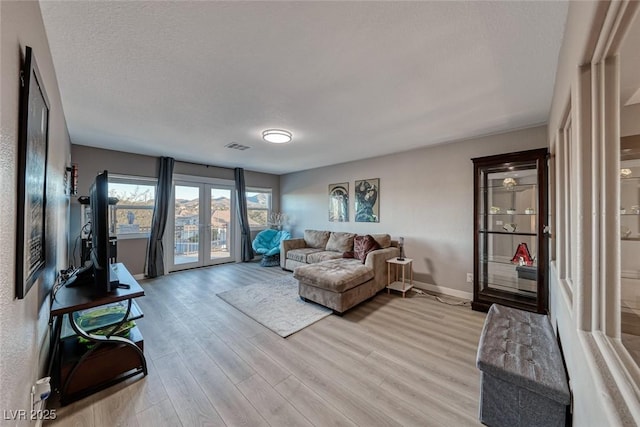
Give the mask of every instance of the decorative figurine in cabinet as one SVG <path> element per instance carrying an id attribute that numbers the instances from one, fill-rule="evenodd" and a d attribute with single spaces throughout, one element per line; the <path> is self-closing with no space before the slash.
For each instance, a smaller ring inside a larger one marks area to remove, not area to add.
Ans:
<path id="1" fill-rule="evenodd" d="M 548 216 L 548 150 L 545 148 L 472 159 L 474 166 L 474 287 L 472 306 L 473 310 L 486 311 L 494 303 L 540 313 L 547 313 L 547 284 L 548 248 L 547 232 Z"/>

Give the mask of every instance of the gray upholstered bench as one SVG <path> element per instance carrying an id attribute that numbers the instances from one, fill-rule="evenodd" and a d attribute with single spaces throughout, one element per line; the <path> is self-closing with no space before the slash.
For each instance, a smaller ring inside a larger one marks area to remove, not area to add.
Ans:
<path id="1" fill-rule="evenodd" d="M 547 316 L 523 311 L 494 304 L 489 310 L 480 339 L 477 357 L 477 367 L 481 370 L 480 421 L 489 426 L 507 426 L 511 427 L 538 426 L 544 427 L 565 426 L 567 407 L 570 403 L 570 395 L 561 354 L 551 325 Z"/>

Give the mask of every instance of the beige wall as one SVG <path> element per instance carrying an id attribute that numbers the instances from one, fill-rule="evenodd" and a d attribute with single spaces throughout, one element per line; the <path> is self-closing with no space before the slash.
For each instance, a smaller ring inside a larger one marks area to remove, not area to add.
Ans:
<path id="1" fill-rule="evenodd" d="M 621 127 L 620 134 L 622 137 L 627 136 L 636 135 L 640 134 L 640 103 L 621 108 L 621 116 L 620 125 Z"/>
<path id="2" fill-rule="evenodd" d="M 301 236 L 306 228 L 367 233 L 390 233 L 394 238 L 405 237 L 406 255 L 414 260 L 415 278 L 421 282 L 470 293 L 473 285 L 466 283 L 466 272 L 473 272 L 473 165 L 470 158 L 545 147 L 547 127 L 541 126 L 514 132 L 478 138 L 375 158 L 285 175 L 281 176 L 282 209 L 290 217 L 293 236 Z M 354 200 L 349 201 L 350 223 L 329 223 L 328 218 L 328 184 L 348 181 L 351 199 L 354 193 L 354 180 L 380 177 L 380 223 L 354 223 Z"/>
<path id="3" fill-rule="evenodd" d="M 72 161 L 78 164 L 78 195 L 88 195 L 89 188 L 96 174 L 105 170 L 115 174 L 157 178 L 158 158 L 149 156 L 77 145 L 73 144 L 71 150 Z M 118 261 L 125 263 L 132 274 L 143 274 L 145 262 L 147 243 L 147 239 L 120 239 L 118 243 Z M 174 173 L 179 174 L 221 179 L 234 180 L 233 169 L 175 161 Z M 279 211 L 279 176 L 251 171 L 245 171 L 246 186 L 261 187 L 269 187 L 273 189 L 273 208 Z M 70 251 L 73 250 L 73 240 L 80 234 L 80 205 L 75 197 L 71 204 L 71 233 Z M 77 264 L 80 257 L 76 257 Z"/>
<path id="4" fill-rule="evenodd" d="M 0 189 L 1 196 L 0 215 L 2 222 L 0 229 L 0 347 L 2 354 L 0 361 L 0 410 L 30 410 L 30 386 L 45 372 L 48 331 L 49 304 L 48 292 L 56 277 L 56 271 L 67 266 L 68 199 L 64 194 L 63 180 L 65 168 L 69 163 L 70 145 L 56 77 L 38 3 L 1 1 L 0 6 Z M 26 45 L 33 48 L 50 105 L 49 140 L 47 170 L 47 205 L 46 218 L 47 236 L 53 237 L 47 241 L 47 269 L 23 300 L 15 300 L 16 212 L 18 111 L 19 105 L 19 75 Z"/>

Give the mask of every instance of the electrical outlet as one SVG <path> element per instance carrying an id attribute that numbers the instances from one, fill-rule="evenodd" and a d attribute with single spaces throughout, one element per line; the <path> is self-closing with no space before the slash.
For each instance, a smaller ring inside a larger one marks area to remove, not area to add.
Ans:
<path id="1" fill-rule="evenodd" d="M 473 283 L 473 273 L 467 273 L 466 276 L 466 282 L 469 283 Z"/>

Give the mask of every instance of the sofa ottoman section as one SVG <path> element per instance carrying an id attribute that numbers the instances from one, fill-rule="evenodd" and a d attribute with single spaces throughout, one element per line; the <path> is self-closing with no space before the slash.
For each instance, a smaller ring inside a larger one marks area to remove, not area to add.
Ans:
<path id="1" fill-rule="evenodd" d="M 341 313 L 377 293 L 378 289 L 373 286 L 374 271 L 371 267 L 364 265 L 358 260 L 339 259 L 325 261 L 320 263 L 301 266 L 294 270 L 294 276 L 299 282 L 299 294 L 303 299 L 307 299 L 330 308 L 336 312 Z"/>

